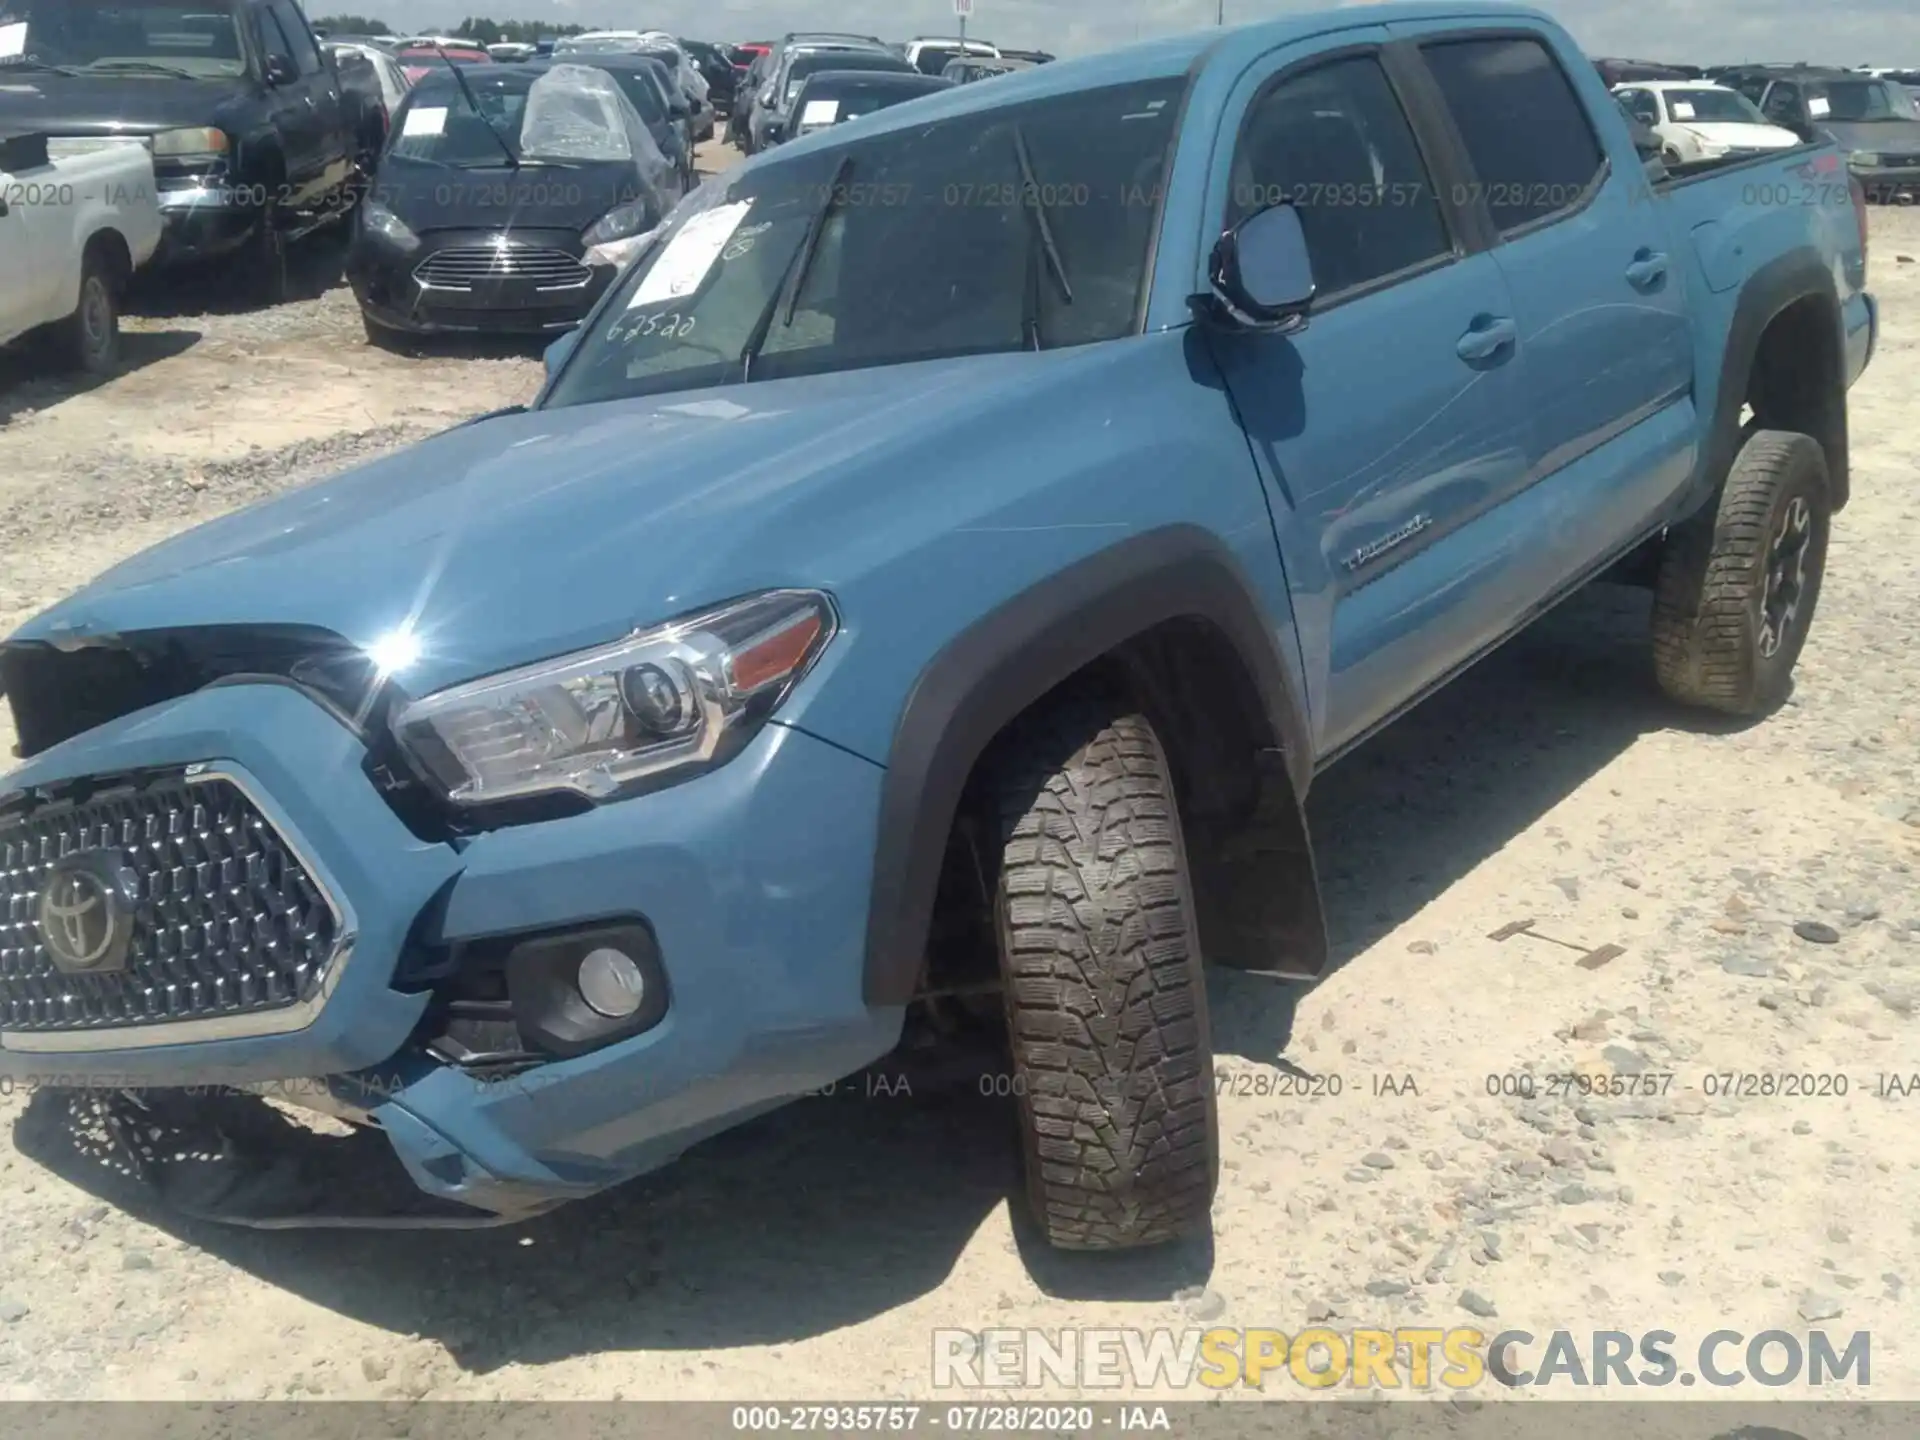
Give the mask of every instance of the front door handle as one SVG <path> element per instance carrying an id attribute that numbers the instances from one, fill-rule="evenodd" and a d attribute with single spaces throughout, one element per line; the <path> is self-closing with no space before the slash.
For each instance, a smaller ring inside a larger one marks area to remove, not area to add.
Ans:
<path id="1" fill-rule="evenodd" d="M 1517 338 L 1517 328 L 1512 320 L 1503 317 L 1481 316 L 1476 319 L 1472 327 L 1459 338 L 1456 345 L 1457 355 L 1469 363 L 1491 360 L 1503 349 L 1510 350 Z"/>
<path id="2" fill-rule="evenodd" d="M 1668 256 L 1644 248 L 1639 250 L 1625 272 L 1628 282 L 1637 289 L 1648 290 L 1655 288 L 1664 280 L 1668 272 Z"/>

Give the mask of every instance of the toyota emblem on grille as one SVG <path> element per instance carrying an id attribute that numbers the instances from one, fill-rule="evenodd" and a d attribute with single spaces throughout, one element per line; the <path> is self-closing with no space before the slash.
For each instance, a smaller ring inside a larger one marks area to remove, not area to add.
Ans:
<path id="1" fill-rule="evenodd" d="M 104 851 L 88 851 L 63 857 L 52 866 L 41 889 L 36 910 L 37 927 L 55 965 L 66 973 L 104 973 L 123 969 L 132 938 L 137 880 L 117 855 Z"/>

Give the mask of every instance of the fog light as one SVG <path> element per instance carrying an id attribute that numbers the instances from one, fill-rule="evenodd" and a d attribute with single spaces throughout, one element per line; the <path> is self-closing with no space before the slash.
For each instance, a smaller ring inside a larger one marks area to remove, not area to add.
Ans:
<path id="1" fill-rule="evenodd" d="M 516 942 L 506 956 L 506 989 L 515 1028 L 525 1048 L 544 1054 L 571 1058 L 641 1033 L 663 1020 L 669 1005 L 669 985 L 656 940 L 647 924 L 637 920 L 606 923 L 526 937 Z"/>
<path id="2" fill-rule="evenodd" d="M 645 991 L 644 977 L 638 964 L 623 952 L 609 948 L 599 948 L 589 952 L 581 962 L 577 978 L 582 997 L 593 1010 L 606 1017 L 616 1019 L 628 1017 L 639 1010 Z"/>

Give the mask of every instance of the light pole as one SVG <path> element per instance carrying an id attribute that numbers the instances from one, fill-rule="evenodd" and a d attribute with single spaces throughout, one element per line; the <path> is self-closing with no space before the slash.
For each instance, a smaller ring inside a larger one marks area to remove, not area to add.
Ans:
<path id="1" fill-rule="evenodd" d="M 1224 10 L 1225 0 L 1217 0 L 1216 26 L 1224 26 Z"/>

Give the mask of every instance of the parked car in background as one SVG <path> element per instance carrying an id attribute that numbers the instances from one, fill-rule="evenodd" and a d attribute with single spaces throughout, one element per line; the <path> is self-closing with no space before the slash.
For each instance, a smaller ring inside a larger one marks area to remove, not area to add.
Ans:
<path id="1" fill-rule="evenodd" d="M 427 75 L 414 87 L 400 113 L 349 250 L 347 272 L 372 341 L 386 344 L 402 334 L 475 333 L 537 334 L 568 329 L 584 316 L 644 235 L 657 227 L 680 197 L 680 174 L 654 143 L 638 113 L 607 70 L 561 60 Z"/>
<path id="2" fill-rule="evenodd" d="M 1041 64 L 1052 63 L 1057 57 L 1049 52 L 1034 50 L 1024 50 L 999 47 L 999 53 L 1002 59 L 1026 61 L 1030 64 Z"/>
<path id="3" fill-rule="evenodd" d="M 489 55 L 496 63 L 521 63 L 536 57 L 537 51 L 535 44 L 522 42 L 498 42 L 485 46 Z"/>
<path id="4" fill-rule="evenodd" d="M 1793 147 L 1804 142 L 1795 131 L 1769 123 L 1752 102 L 1732 88 L 1693 81 L 1653 81 L 1616 87 L 1615 93 L 1636 117 L 1659 135 L 1667 162 L 1674 166 Z"/>
<path id="5" fill-rule="evenodd" d="M 715 118 L 730 113 L 738 82 L 738 74 L 724 48 L 708 42 L 683 40 L 679 42 L 708 83 L 707 101 Z"/>
<path id="6" fill-rule="evenodd" d="M 1304 805 L 1316 776 L 1587 583 L 1636 562 L 1658 576 L 1647 664 L 1677 704 L 1757 719 L 1787 700 L 1851 477 L 1846 394 L 1875 348 L 1864 220 L 1830 146 L 1778 152 L 1650 186 L 1614 98 L 1562 28 L 1524 8 L 1347 7 L 1142 44 L 920 99 L 714 177 L 665 224 L 584 324 L 555 342 L 535 401 L 212 521 L 114 567 L 18 628 L 0 652 L 22 762 L 0 782 L 1 870 L 0 1075 L 114 1076 L 86 1093 L 88 1127 L 151 1138 L 127 1176 L 210 1217 L 258 1224 L 483 1223 L 533 1215 L 667 1164 L 720 1131 L 858 1074 L 912 1038 L 975 1032 L 1006 1088 L 1037 1237 L 1076 1251 L 1151 1246 L 1207 1229 L 1223 1166 L 1206 964 L 1312 981 L 1333 957 Z M 423 1199 L 364 1184 L 258 1185 L 219 1125 L 238 1084 L 327 1111 L 392 1151 Z M 968 1143 L 986 1170 L 952 1183 L 997 1187 L 994 1147 Z M 101 913 L 81 939 L 63 925 L 83 898 Z M 889 1176 L 897 1211 L 938 1204 Z"/>
<path id="7" fill-rule="evenodd" d="M 160 243 L 163 226 L 151 153 L 138 139 L 128 139 L 55 159 L 44 134 L 0 131 L 0 308 L 0 346 L 24 337 L 41 344 L 56 366 L 98 375 L 109 373 L 119 360 L 119 300 L 131 275 L 151 258 Z"/>
<path id="8" fill-rule="evenodd" d="M 725 140 L 745 153 L 751 153 L 751 116 L 758 97 L 770 78 L 775 61 L 773 51 L 769 49 L 754 58 L 738 84 L 734 101 L 727 119 Z"/>
<path id="9" fill-rule="evenodd" d="M 384 120 L 389 120 L 411 86 L 405 70 L 392 51 L 364 42 L 329 37 L 324 43 L 334 55 L 337 65 L 343 65 L 348 55 L 356 57 L 370 66 Z"/>
<path id="10" fill-rule="evenodd" d="M 397 57 L 410 84 L 414 84 L 431 71 L 448 65 L 471 66 L 495 63 L 484 47 L 468 42 L 423 45 L 416 42 L 401 48 Z"/>
<path id="11" fill-rule="evenodd" d="M 958 58 L 975 57 L 990 59 L 999 58 L 1000 52 L 996 46 L 987 42 L 970 39 L 963 42 L 957 38 L 921 37 L 908 42 L 903 53 L 907 62 L 922 73 L 939 76 L 951 61 Z"/>
<path id="12" fill-rule="evenodd" d="M 360 116 L 355 162 L 356 173 L 362 185 L 371 180 L 389 131 L 392 116 L 410 88 L 403 69 L 395 56 L 374 47 L 328 40 L 323 45 L 332 55 L 344 98 L 350 100 Z"/>
<path id="13" fill-rule="evenodd" d="M 744 76 L 756 59 L 770 52 L 772 48 L 771 42 L 741 42 L 728 47 L 728 59 L 739 76 Z"/>
<path id="14" fill-rule="evenodd" d="M 663 62 L 650 54 L 600 54 L 533 62 L 537 64 L 561 63 L 589 65 L 610 74 L 634 107 L 661 152 L 672 163 L 679 178 L 681 192 L 690 191 L 696 183 L 695 161 L 686 101 Z"/>
<path id="15" fill-rule="evenodd" d="M 971 83 L 1033 67 L 1032 62 L 995 58 L 967 56 L 950 61 L 941 73 L 944 78 L 959 84 Z"/>
<path id="16" fill-rule="evenodd" d="M 892 73 L 912 73 L 913 67 L 901 57 L 885 51 L 856 48 L 819 48 L 795 46 L 784 51 L 778 67 L 755 99 L 750 119 L 750 152 L 758 153 L 787 139 L 795 102 L 809 75 L 822 70 L 857 70 Z"/>
<path id="17" fill-rule="evenodd" d="M 1850 173 L 1861 182 L 1870 201 L 1892 203 L 1920 196 L 1920 102 L 1900 83 L 1839 71 L 1808 68 L 1768 76 L 1757 102 L 1763 116 L 1775 124 L 1832 137 L 1845 155 Z"/>
<path id="18" fill-rule="evenodd" d="M 803 84 L 793 107 L 795 138 L 801 137 L 930 94 L 950 89 L 954 82 L 947 78 L 926 76 L 916 71 L 828 70 L 812 73 Z"/>
<path id="19" fill-rule="evenodd" d="M 1615 87 L 1623 83 L 1643 81 L 1697 79 L 1702 77 L 1698 67 L 1649 61 L 1601 57 L 1594 60 L 1593 64 L 1609 87 Z"/>
<path id="20" fill-rule="evenodd" d="M 150 148 L 165 226 L 159 262 L 220 258 L 236 261 L 236 278 L 258 300 L 270 304 L 284 295 L 287 247 L 303 235 L 349 212 L 359 191 L 354 161 L 363 144 L 364 118 L 357 99 L 344 95 L 333 58 L 316 42 L 294 0 L 113 0 L 112 5 L 84 5 L 65 0 L 0 0 L 0 31 L 17 35 L 20 53 L 0 64 L 0 129 L 44 133 L 55 158 L 132 138 Z"/>
<path id="21" fill-rule="evenodd" d="M 595 55 L 624 53 L 653 55 L 665 65 L 686 102 L 692 140 L 710 139 L 715 127 L 715 119 L 708 99 L 709 85 L 677 39 L 663 31 L 611 30 L 588 32 L 563 38 L 555 47 L 555 57 L 590 57 Z"/>

